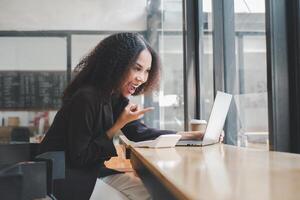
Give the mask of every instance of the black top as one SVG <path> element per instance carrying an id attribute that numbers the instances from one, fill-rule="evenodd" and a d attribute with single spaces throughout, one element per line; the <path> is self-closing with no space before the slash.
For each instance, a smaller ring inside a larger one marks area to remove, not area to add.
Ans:
<path id="1" fill-rule="evenodd" d="M 114 142 L 107 137 L 106 132 L 113 124 L 127 105 L 129 101 L 127 98 L 123 97 L 112 96 L 107 99 L 103 99 L 98 91 L 93 86 L 85 86 L 77 91 L 68 102 L 65 102 L 61 109 L 57 113 L 53 122 L 41 144 L 41 152 L 54 151 L 65 151 L 67 168 L 87 169 L 91 167 L 95 167 L 99 169 L 98 173 L 98 177 L 104 177 L 118 172 L 105 168 L 104 161 L 108 160 L 112 157 L 117 155 L 113 143 Z M 175 134 L 175 131 L 159 130 L 146 127 L 141 121 L 137 120 L 129 123 L 121 129 L 125 136 L 132 141 L 141 141 L 155 138 L 163 134 Z"/>

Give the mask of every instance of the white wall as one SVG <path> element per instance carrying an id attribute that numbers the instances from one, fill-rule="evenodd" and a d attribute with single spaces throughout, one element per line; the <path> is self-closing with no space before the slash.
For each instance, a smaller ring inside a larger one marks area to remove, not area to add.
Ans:
<path id="1" fill-rule="evenodd" d="M 39 70 L 57 70 L 66 71 L 66 51 L 66 38 L 42 37 L 0 37 L 0 70 L 28 70 L 32 71 Z"/>
<path id="2" fill-rule="evenodd" d="M 140 31 L 146 29 L 146 0 L 21 0 L 0 0 L 0 30 L 123 30 Z"/>
<path id="3" fill-rule="evenodd" d="M 72 55 L 71 59 L 72 63 L 72 69 L 74 69 L 81 59 L 86 55 L 103 39 L 109 35 L 73 35 L 72 38 Z"/>

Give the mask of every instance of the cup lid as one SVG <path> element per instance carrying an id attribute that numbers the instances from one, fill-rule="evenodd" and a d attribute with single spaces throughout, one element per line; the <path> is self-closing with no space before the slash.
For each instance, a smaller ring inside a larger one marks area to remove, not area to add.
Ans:
<path id="1" fill-rule="evenodd" d="M 193 119 L 189 121 L 191 122 L 189 123 L 194 124 L 207 124 L 206 120 L 194 119 Z"/>

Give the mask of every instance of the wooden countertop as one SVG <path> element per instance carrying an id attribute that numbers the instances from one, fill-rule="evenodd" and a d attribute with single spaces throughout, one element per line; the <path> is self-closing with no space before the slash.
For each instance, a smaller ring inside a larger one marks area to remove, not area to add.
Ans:
<path id="1" fill-rule="evenodd" d="M 300 155 L 296 154 L 264 151 L 236 147 L 228 145 L 218 144 L 204 147 L 182 147 L 158 149 L 140 148 L 136 148 L 130 147 L 133 154 L 142 162 L 144 166 L 150 170 L 152 174 L 158 178 L 161 183 L 165 186 L 179 199 L 210 199 L 208 200 L 220 199 L 225 200 L 243 199 L 256 200 L 261 199 L 265 200 L 300 199 Z"/>

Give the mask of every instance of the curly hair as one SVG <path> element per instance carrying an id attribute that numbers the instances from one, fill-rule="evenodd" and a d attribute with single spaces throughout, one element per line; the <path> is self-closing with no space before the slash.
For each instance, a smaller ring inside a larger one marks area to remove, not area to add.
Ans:
<path id="1" fill-rule="evenodd" d="M 70 84 L 68 85 L 63 94 L 63 101 L 69 99 L 81 86 L 91 85 L 97 88 L 101 94 L 107 97 L 112 94 L 113 91 L 117 91 L 121 86 L 122 80 L 126 78 L 129 72 L 130 67 L 134 65 L 140 53 L 146 49 L 150 52 L 152 59 L 151 67 L 147 81 L 138 87 L 133 95 L 138 95 L 150 92 L 158 87 L 160 71 L 160 62 L 157 53 L 153 50 L 145 39 L 140 34 L 127 32 L 125 33 L 119 33 L 109 36 L 103 40 L 85 57 L 79 62 L 75 69 L 76 75 Z"/>

